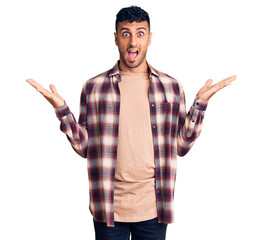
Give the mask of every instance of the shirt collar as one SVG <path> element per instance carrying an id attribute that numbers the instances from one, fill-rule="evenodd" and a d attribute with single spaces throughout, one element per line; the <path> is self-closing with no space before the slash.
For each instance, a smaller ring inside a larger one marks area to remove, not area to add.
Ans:
<path id="1" fill-rule="evenodd" d="M 112 76 L 120 75 L 119 63 L 119 59 L 115 64 L 113 68 L 110 70 L 109 74 L 110 78 Z M 159 77 L 159 75 L 157 71 L 147 62 L 147 64 L 149 68 L 149 72 L 150 78 L 153 74 L 154 75 L 158 77 Z"/>

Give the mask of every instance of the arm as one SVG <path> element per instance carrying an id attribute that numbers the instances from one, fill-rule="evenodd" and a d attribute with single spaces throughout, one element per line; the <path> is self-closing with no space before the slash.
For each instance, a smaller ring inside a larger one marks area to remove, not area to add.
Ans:
<path id="1" fill-rule="evenodd" d="M 88 135 L 86 125 L 86 115 L 87 111 L 86 98 L 86 94 L 83 87 L 83 89 L 81 94 L 80 107 L 80 113 L 78 122 L 77 123 L 74 116 L 71 112 L 67 104 L 66 103 L 62 106 L 55 108 L 54 108 L 56 115 L 61 122 L 60 126 L 60 130 L 64 133 L 65 133 L 73 148 L 78 154 L 84 158 L 88 157 L 87 156 L 87 151 Z"/>
<path id="2" fill-rule="evenodd" d="M 79 155 L 86 158 L 87 156 L 87 148 L 88 136 L 86 126 L 86 95 L 83 87 L 81 95 L 80 112 L 79 122 L 77 123 L 75 119 L 68 106 L 64 100 L 58 93 L 54 85 L 50 84 L 51 92 L 44 88 L 38 83 L 32 79 L 25 80 L 31 85 L 39 92 L 50 102 L 53 107 L 58 118 L 61 122 L 60 127 L 61 131 L 65 133 L 73 148 Z"/>
<path id="3" fill-rule="evenodd" d="M 199 98 L 196 96 L 193 104 L 187 114 L 186 113 L 185 100 L 185 96 L 182 87 L 180 87 L 180 96 L 179 121 L 179 125 L 177 139 L 177 155 L 182 156 L 186 155 L 193 145 L 198 136 L 200 135 L 202 127 L 204 115 L 204 111 L 206 110 L 208 102 L 208 100 L 203 100 Z"/>
<path id="4" fill-rule="evenodd" d="M 236 79 L 236 76 L 234 75 L 219 82 L 211 86 L 212 82 L 212 79 L 207 80 L 205 84 L 198 92 L 196 96 L 195 100 L 188 113 L 186 115 L 185 100 L 185 96 L 182 88 L 180 85 L 180 99 L 179 120 L 179 124 L 177 140 L 177 153 L 179 156 L 183 156 L 190 150 L 198 136 L 200 135 L 202 127 L 204 115 L 204 111 L 205 111 L 207 107 L 208 101 L 216 92 L 229 85 Z"/>

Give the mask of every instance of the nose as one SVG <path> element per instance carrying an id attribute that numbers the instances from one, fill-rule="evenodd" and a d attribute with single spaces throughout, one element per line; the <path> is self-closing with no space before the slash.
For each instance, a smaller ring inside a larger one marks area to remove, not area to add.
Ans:
<path id="1" fill-rule="evenodd" d="M 130 47 L 136 47 L 137 44 L 136 37 L 135 35 L 131 35 L 130 40 Z"/>

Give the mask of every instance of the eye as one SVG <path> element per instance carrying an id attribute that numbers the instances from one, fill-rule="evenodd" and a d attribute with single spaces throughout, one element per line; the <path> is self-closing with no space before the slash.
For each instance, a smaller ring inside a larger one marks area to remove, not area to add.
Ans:
<path id="1" fill-rule="evenodd" d="M 143 36 L 144 35 L 144 31 L 143 33 L 142 31 L 138 33 L 139 36 Z"/>
<path id="2" fill-rule="evenodd" d="M 123 32 L 123 36 L 126 36 L 124 37 L 129 36 L 129 32 Z"/>

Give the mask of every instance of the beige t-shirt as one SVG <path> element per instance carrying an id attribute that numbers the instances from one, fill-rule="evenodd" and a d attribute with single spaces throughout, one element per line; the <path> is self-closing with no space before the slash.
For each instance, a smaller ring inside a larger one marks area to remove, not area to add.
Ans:
<path id="1" fill-rule="evenodd" d="M 121 80 L 119 83 L 120 97 L 119 133 L 118 137 L 117 160 L 115 176 L 114 199 L 114 221 L 129 222 L 145 221 L 157 217 L 157 212 L 155 188 L 155 168 L 152 133 L 150 117 L 150 111 L 148 93 L 150 82 L 148 73 L 130 73 L 121 71 Z"/>

